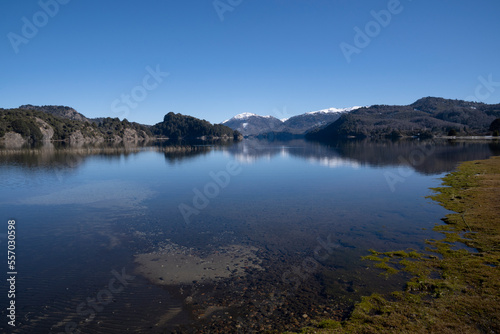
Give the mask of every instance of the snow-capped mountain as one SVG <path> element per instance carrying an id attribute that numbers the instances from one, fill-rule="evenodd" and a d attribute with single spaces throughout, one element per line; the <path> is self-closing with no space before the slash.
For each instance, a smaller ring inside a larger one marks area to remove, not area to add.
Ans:
<path id="1" fill-rule="evenodd" d="M 276 131 L 281 131 L 283 127 L 283 122 L 280 120 L 272 116 L 260 116 L 255 114 L 249 113 L 244 113 L 237 115 L 230 119 L 221 123 L 233 129 L 238 131 L 244 135 L 256 135 L 269 132 Z"/>
<path id="2" fill-rule="evenodd" d="M 231 120 L 246 120 L 252 117 L 270 118 L 274 118 L 271 116 L 262 116 L 255 114 L 246 112 L 237 115 L 221 123 L 224 124 Z"/>
<path id="3" fill-rule="evenodd" d="M 310 115 L 311 114 L 321 114 L 336 113 L 340 113 L 349 112 L 363 107 L 359 106 L 352 106 L 354 107 L 344 108 L 333 108 L 325 109 L 317 111 L 307 112 L 306 114 Z"/>
<path id="4" fill-rule="evenodd" d="M 235 130 L 237 130 L 244 135 L 257 135 L 270 132 L 288 132 L 294 134 L 302 134 L 315 128 L 325 126 L 337 120 L 343 114 L 361 108 L 356 106 L 348 108 L 332 108 L 309 112 L 288 118 L 280 119 L 270 116 L 262 116 L 251 113 L 244 113 L 237 115 L 230 119 L 221 123 Z"/>
<path id="5" fill-rule="evenodd" d="M 315 128 L 325 126 L 336 121 L 342 114 L 361 108 L 359 107 L 352 107 L 348 108 L 332 108 L 309 112 L 299 115 L 291 117 L 284 122 L 284 124 L 288 132 L 296 134 L 302 134 Z"/>

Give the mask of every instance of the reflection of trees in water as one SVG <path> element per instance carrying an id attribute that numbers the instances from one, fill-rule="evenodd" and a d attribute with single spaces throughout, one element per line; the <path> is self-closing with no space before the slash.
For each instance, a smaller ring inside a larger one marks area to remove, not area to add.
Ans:
<path id="1" fill-rule="evenodd" d="M 51 170 L 56 169 L 60 170 L 76 168 L 84 162 L 87 157 L 94 156 L 98 156 L 105 158 L 112 159 L 123 155 L 126 156 L 140 152 L 141 148 L 98 147 L 74 148 L 65 148 L 43 147 L 44 148 L 32 149 L 4 150 L 0 150 L 0 165 L 14 165 L 21 168 L 30 169 L 46 169 Z"/>
<path id="2" fill-rule="evenodd" d="M 494 141 L 496 142 L 491 142 L 489 145 L 490 149 L 492 153 L 492 155 L 499 156 L 500 156 L 500 141 Z"/>
<path id="3" fill-rule="evenodd" d="M 386 166 L 408 166 L 423 174 L 438 174 L 451 171 L 462 161 L 484 159 L 494 155 L 500 155 L 500 141 L 460 140 L 424 140 L 412 139 L 388 140 L 384 139 L 346 140 L 333 141 L 328 144 L 323 144 L 301 140 L 277 141 L 270 142 L 266 140 L 249 139 L 230 147 L 226 151 L 234 155 L 236 159 L 246 162 L 253 162 L 259 159 L 265 158 L 269 159 L 280 154 L 285 154 L 302 158 L 312 162 L 317 162 L 327 166 L 334 167 L 342 165 L 355 165 L 364 164 L 381 167 Z"/>
<path id="4" fill-rule="evenodd" d="M 406 165 L 412 167 L 418 172 L 425 174 L 437 174 L 452 171 L 458 163 L 470 160 L 486 159 L 500 150 L 500 144 L 498 141 L 494 142 L 476 141 L 470 140 L 413 140 L 399 140 L 395 141 L 387 140 L 382 140 L 344 141 L 330 144 L 329 147 L 337 151 L 344 157 L 357 160 L 361 163 L 377 166 L 397 166 Z"/>
<path id="5" fill-rule="evenodd" d="M 259 159 L 271 159 L 277 156 L 292 156 L 330 167 L 345 165 L 354 166 L 365 164 L 373 166 L 397 166 L 406 165 L 423 174 L 437 174 L 453 170 L 460 161 L 484 159 L 492 155 L 500 155 L 500 141 L 448 140 L 428 140 L 424 141 L 411 139 L 405 140 L 344 140 L 323 144 L 301 140 L 273 141 L 254 139 L 248 139 L 237 143 L 230 141 L 174 141 L 165 141 L 139 145 L 130 145 L 130 143 L 103 143 L 96 145 L 84 145 L 76 148 L 63 143 L 57 143 L 22 149 L 0 150 L 0 165 L 14 165 L 27 170 L 44 169 L 55 171 L 61 175 L 75 171 L 90 155 L 111 160 L 136 154 L 143 151 L 152 151 L 163 152 L 167 162 L 171 164 L 178 163 L 217 150 L 221 150 L 228 153 L 241 162 L 252 163 Z"/>
<path id="6" fill-rule="evenodd" d="M 170 164 L 172 164 L 197 157 L 197 156 L 206 154 L 212 151 L 212 146 L 169 146 L 171 147 L 166 147 L 161 150 L 164 152 L 165 158 Z"/>
<path id="7" fill-rule="evenodd" d="M 129 142 L 120 142 L 122 143 L 109 142 L 94 144 L 80 144 L 77 146 L 63 142 L 49 143 L 44 143 L 44 145 L 28 146 L 18 149 L 0 149 L 0 165 L 14 165 L 26 170 L 38 170 L 42 169 L 53 171 L 60 174 L 70 172 L 81 165 L 88 157 L 99 157 L 99 159 L 112 160 L 122 157 L 126 157 L 137 154 L 144 151 L 152 151 L 163 152 L 167 161 L 173 163 L 192 158 L 199 155 L 206 154 L 217 148 L 232 145 L 232 141 L 203 141 L 163 141 L 133 144 Z"/>
<path id="8" fill-rule="evenodd" d="M 165 158 L 171 164 L 194 158 L 200 155 L 204 155 L 214 150 L 233 145 L 235 143 L 231 140 L 212 140 L 210 141 L 194 140 L 187 141 L 183 140 L 158 142 L 154 144 L 160 151 L 164 152 Z"/>

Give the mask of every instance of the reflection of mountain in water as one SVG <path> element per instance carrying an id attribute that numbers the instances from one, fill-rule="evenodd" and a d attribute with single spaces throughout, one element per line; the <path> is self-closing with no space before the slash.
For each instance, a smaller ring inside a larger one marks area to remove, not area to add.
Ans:
<path id="1" fill-rule="evenodd" d="M 221 140 L 205 141 L 197 140 L 183 141 L 185 140 L 173 141 L 169 140 L 169 141 L 160 142 L 155 145 L 158 149 L 160 151 L 164 152 L 165 158 L 170 164 L 173 164 L 196 157 L 200 155 L 204 155 L 209 153 L 215 149 L 219 149 L 233 145 L 233 141 Z"/>
<path id="2" fill-rule="evenodd" d="M 359 163 L 341 155 L 327 146 L 318 143 L 308 142 L 300 139 L 287 141 L 270 141 L 263 139 L 247 139 L 239 143 L 224 150 L 233 155 L 235 159 L 242 163 L 251 163 L 261 159 L 271 160 L 274 156 L 294 156 L 299 157 L 312 163 L 318 164 L 329 167 L 336 167 L 345 166 L 358 167 Z"/>
<path id="3" fill-rule="evenodd" d="M 429 140 L 423 141 L 422 140 L 399 140 L 395 141 L 385 140 L 376 141 L 372 140 L 354 141 L 343 141 L 335 143 L 331 143 L 329 147 L 337 151 L 344 157 L 348 157 L 361 163 L 376 166 L 409 166 L 413 168 L 418 172 L 425 174 L 437 174 L 454 170 L 458 163 L 465 161 L 483 159 L 489 158 L 492 155 L 498 154 L 500 149 L 500 143 L 498 142 L 464 140 L 460 141 L 436 140 Z"/>
<path id="4" fill-rule="evenodd" d="M 500 155 L 500 144 L 497 140 L 493 142 L 465 140 L 461 141 L 435 140 L 422 141 L 413 139 L 393 141 L 389 140 L 347 140 L 332 142 L 328 145 L 300 140 L 295 140 L 280 142 L 276 141 L 272 142 L 264 140 L 248 139 L 230 147 L 225 150 L 241 162 L 251 163 L 259 159 L 270 159 L 278 155 L 283 156 L 287 155 L 299 157 L 308 161 L 330 167 L 337 167 L 344 166 L 357 167 L 361 165 L 381 166 L 410 166 L 418 172 L 425 174 L 438 174 L 451 171 L 462 161 L 484 159 L 494 155 Z"/>
<path id="5" fill-rule="evenodd" d="M 209 153 L 213 146 L 221 145 L 218 143 L 212 143 L 212 145 L 200 145 L 198 142 L 192 143 L 177 141 L 170 141 L 166 142 L 151 142 L 146 145 L 136 145 L 128 143 L 113 143 L 91 144 L 76 146 L 72 146 L 65 143 L 45 143 L 42 145 L 17 149 L 0 149 L 0 166 L 5 165 L 15 165 L 27 171 L 47 170 L 56 171 L 59 176 L 62 173 L 70 172 L 81 165 L 88 158 L 92 156 L 97 156 L 101 159 L 115 159 L 132 155 L 145 151 L 150 151 L 163 152 L 167 161 L 173 163 L 199 155 Z"/>
<path id="6" fill-rule="evenodd" d="M 273 141 L 254 139 L 248 139 L 235 144 L 224 142 L 199 143 L 193 142 L 162 142 L 146 146 L 115 144 L 85 146 L 76 148 L 50 145 L 31 149 L 7 150 L 0 150 L 0 165 L 15 165 L 28 171 L 36 172 L 38 169 L 55 170 L 57 175 L 72 172 L 90 156 L 98 156 L 103 159 L 115 159 L 145 151 L 154 151 L 163 153 L 167 162 L 171 164 L 178 163 L 220 149 L 242 163 L 252 163 L 260 159 L 270 160 L 280 156 L 290 156 L 299 158 L 311 163 L 333 168 L 345 166 L 356 168 L 362 165 L 379 166 L 408 166 L 423 174 L 437 174 L 452 171 L 460 161 L 484 159 L 492 155 L 500 155 L 500 141 L 481 141 L 465 140 L 461 141 L 433 140 L 424 141 L 414 140 L 400 140 L 396 141 L 386 140 L 347 140 L 332 142 L 327 145 L 303 140 Z"/>
<path id="7" fill-rule="evenodd" d="M 195 140 L 191 141 L 177 140 L 179 141 L 168 140 L 164 141 L 150 142 L 146 144 L 140 143 L 136 144 L 124 142 L 119 143 L 109 142 L 97 144 L 86 144 L 75 146 L 65 143 L 44 143 L 43 145 L 29 146 L 18 149 L 0 149 L 0 167 L 4 165 L 15 165 L 28 172 L 35 172 L 39 170 L 44 170 L 55 171 L 57 176 L 61 176 L 67 173 L 71 173 L 78 167 L 88 158 L 92 156 L 97 156 L 101 159 L 117 159 L 121 157 L 125 157 L 146 151 L 152 151 L 164 153 L 166 161 L 170 164 L 178 163 L 195 157 L 200 155 L 207 154 L 211 151 L 233 145 L 233 141 L 224 141 L 220 140 L 208 141 Z"/>
<path id="8" fill-rule="evenodd" d="M 200 155 L 204 155 L 212 151 L 212 146 L 171 146 L 169 147 L 165 147 L 160 151 L 164 151 L 165 158 L 171 165 L 177 163 L 194 158 Z"/>
<path id="9" fill-rule="evenodd" d="M 61 143 L 54 144 L 52 143 L 46 143 L 42 146 L 38 146 L 29 148 L 0 150 L 0 166 L 5 165 L 15 165 L 26 170 L 56 170 L 60 171 L 71 170 L 79 166 L 90 156 L 99 156 L 112 159 L 115 157 L 126 156 L 137 153 L 148 148 L 137 145 L 132 145 L 120 143 L 110 144 L 87 145 L 75 147 Z"/>

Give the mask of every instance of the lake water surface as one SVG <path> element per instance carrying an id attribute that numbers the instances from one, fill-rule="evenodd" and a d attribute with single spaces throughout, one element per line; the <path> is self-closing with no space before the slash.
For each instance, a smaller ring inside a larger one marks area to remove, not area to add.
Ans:
<path id="1" fill-rule="evenodd" d="M 4 229 L 0 233 L 1 254 L 7 254 L 7 220 L 16 220 L 16 261 L 18 273 L 16 287 L 16 327 L 13 331 L 5 322 L 7 297 L 2 297 L 1 332 L 26 333 L 154 333 L 227 332 L 247 333 L 267 329 L 292 329 L 313 318 L 346 316 L 352 306 L 363 295 L 402 289 L 405 277 L 385 278 L 370 262 L 360 260 L 369 250 L 425 249 L 425 239 L 442 237 L 432 229 L 448 212 L 426 197 L 460 161 L 486 158 L 500 154 L 499 142 L 445 141 L 348 141 L 323 145 L 299 140 L 284 142 L 245 140 L 233 145 L 205 145 L 177 147 L 161 144 L 147 147 L 65 148 L 44 148 L 0 151 L 0 206 Z"/>

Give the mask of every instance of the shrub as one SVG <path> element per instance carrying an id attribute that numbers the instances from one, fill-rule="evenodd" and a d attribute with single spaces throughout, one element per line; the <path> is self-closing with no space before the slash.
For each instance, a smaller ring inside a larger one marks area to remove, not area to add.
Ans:
<path id="1" fill-rule="evenodd" d="M 35 124 L 30 120 L 18 119 L 16 119 L 11 122 L 11 126 L 14 132 L 16 132 L 20 134 L 24 137 L 35 141 L 44 139 L 43 138 L 43 136 L 38 126 Z"/>

